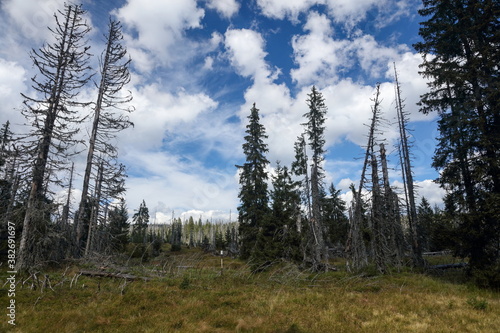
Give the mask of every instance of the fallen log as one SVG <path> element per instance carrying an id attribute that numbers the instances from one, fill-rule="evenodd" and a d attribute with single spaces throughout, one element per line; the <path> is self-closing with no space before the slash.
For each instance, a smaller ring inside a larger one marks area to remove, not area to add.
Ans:
<path id="1" fill-rule="evenodd" d="M 134 275 L 122 273 L 116 273 L 101 271 L 87 271 L 84 270 L 80 271 L 80 275 L 95 277 L 100 277 L 119 278 L 129 280 L 137 280 L 141 279 L 145 281 L 151 280 L 151 278 L 147 277 L 136 276 Z"/>
<path id="2" fill-rule="evenodd" d="M 443 269 L 461 268 L 467 266 L 467 263 L 463 263 L 464 262 L 460 263 L 448 264 L 444 264 L 429 266 L 428 269 L 438 269 L 445 270 Z"/>

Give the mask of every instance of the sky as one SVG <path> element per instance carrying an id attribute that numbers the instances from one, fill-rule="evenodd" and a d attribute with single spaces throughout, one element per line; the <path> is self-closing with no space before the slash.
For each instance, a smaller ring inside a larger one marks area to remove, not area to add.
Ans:
<path id="1" fill-rule="evenodd" d="M 251 107 L 255 102 L 267 134 L 269 173 L 273 172 L 277 161 L 289 166 L 294 158 L 293 144 L 304 129 L 307 96 L 313 85 L 322 92 L 328 108 L 325 133 L 325 182 L 341 190 L 343 200 L 350 201 L 349 185 L 359 181 L 376 83 L 380 83 L 384 122 L 378 139 L 388 146 L 391 184 L 401 189 L 400 171 L 395 146 L 397 135 L 394 95 L 394 63 L 397 70 L 412 136 L 414 177 L 419 197 L 425 196 L 432 205 L 440 205 L 443 192 L 433 181 L 438 175 L 431 165 L 437 137 L 436 115 L 424 115 L 418 111 L 418 97 L 427 91 L 426 81 L 418 73 L 422 57 L 411 46 L 419 40 L 418 32 L 420 17 L 417 12 L 421 2 L 416 0 L 240 0 L 82 0 L 87 20 L 92 29 L 89 38 L 94 66 L 97 70 L 97 57 L 104 48 L 104 35 L 109 17 L 122 22 L 125 46 L 131 58 L 131 82 L 126 88 L 132 92 L 134 111 L 130 117 L 135 126 L 120 133 L 116 140 L 121 162 L 127 166 L 126 200 L 131 213 L 145 200 L 153 223 L 169 222 L 172 216 L 220 220 L 236 219 L 239 187 L 236 166 L 245 162 L 242 147 Z M 62 7 L 63 0 L 0 0 L 0 123 L 10 120 L 14 132 L 27 132 L 20 111 L 23 102 L 20 93 L 32 93 L 31 78 L 37 74 L 29 56 L 30 49 L 38 49 L 52 38 L 47 26 L 54 26 L 53 12 Z M 74 184 L 81 183 L 85 153 L 76 160 L 78 174 Z M 95 99 L 94 88 L 90 85 L 79 94 L 81 98 Z M 79 200 L 78 184 L 72 199 Z"/>

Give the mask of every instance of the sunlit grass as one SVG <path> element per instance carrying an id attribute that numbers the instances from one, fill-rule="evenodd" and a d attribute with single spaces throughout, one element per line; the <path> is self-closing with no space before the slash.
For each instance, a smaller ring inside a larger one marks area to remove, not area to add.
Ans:
<path id="1" fill-rule="evenodd" d="M 455 332 L 497 332 L 500 325 L 500 307 L 499 294 L 492 291 L 482 290 L 464 284 L 450 283 L 442 279 L 410 272 L 405 272 L 384 276 L 352 276 L 343 271 L 315 274 L 301 271 L 291 265 L 281 263 L 266 273 L 252 274 L 244 263 L 235 259 L 224 258 L 222 272 L 220 258 L 195 251 L 186 251 L 179 254 L 164 256 L 142 266 L 136 266 L 134 274 L 154 276 L 150 281 L 136 280 L 124 284 L 124 279 L 101 278 L 81 276 L 75 280 L 79 267 L 71 266 L 63 277 L 63 270 L 50 271 L 49 275 L 54 291 L 49 288 L 32 290 L 27 284 L 18 284 L 16 298 L 16 328 L 9 327 L 5 318 L 0 324 L 0 331 L 25 332 Z M 8 299 L 4 290 L 0 298 L 0 304 L 7 304 Z"/>

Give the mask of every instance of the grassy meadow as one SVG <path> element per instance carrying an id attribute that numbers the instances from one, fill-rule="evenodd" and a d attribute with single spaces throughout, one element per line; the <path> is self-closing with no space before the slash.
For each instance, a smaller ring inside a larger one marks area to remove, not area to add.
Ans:
<path id="1" fill-rule="evenodd" d="M 461 282 L 460 272 L 446 272 L 440 275 L 421 274 L 408 271 L 383 276 L 367 273 L 354 276 L 346 273 L 341 260 L 337 260 L 338 271 L 319 273 L 302 272 L 290 264 L 278 264 L 265 273 L 252 274 L 246 265 L 237 259 L 223 258 L 223 270 L 220 257 L 185 248 L 179 253 L 165 252 L 159 257 L 143 265 L 123 257 L 121 264 L 102 257 L 99 263 L 75 262 L 39 273 L 34 277 L 18 276 L 16 291 L 16 326 L 8 325 L 7 308 L 8 303 L 7 285 L 2 286 L 0 301 L 3 311 L 0 332 L 249 332 L 481 332 L 500 332 L 500 293 L 488 290 L 482 290 Z M 126 266 L 128 274 L 151 278 L 131 280 L 80 275 L 81 270 L 105 270 L 109 272 L 123 271 Z M 445 258 L 431 258 L 437 263 Z M 3 270 L 2 282 L 6 277 Z"/>

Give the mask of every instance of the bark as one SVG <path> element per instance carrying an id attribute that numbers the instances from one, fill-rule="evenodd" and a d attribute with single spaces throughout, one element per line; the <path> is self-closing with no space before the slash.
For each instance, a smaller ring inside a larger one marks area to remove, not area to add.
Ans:
<path id="1" fill-rule="evenodd" d="M 77 6 L 66 6 L 64 25 L 60 28 L 60 36 L 58 36 L 59 50 L 57 67 L 54 70 L 55 74 L 52 82 L 51 82 L 44 87 L 50 87 L 50 91 L 42 91 L 50 95 L 46 102 L 48 103 L 41 131 L 42 134 L 37 146 L 35 160 L 33 168 L 31 185 L 27 202 L 26 213 L 23 223 L 23 229 L 20 241 L 18 259 L 16 265 L 16 270 L 26 270 L 37 264 L 37 253 L 32 248 L 36 239 L 35 231 L 43 221 L 41 221 L 41 215 L 43 215 L 44 204 L 43 202 L 46 190 L 44 183 L 51 144 L 55 134 L 54 131 L 56 121 L 60 112 L 66 108 L 63 100 L 67 97 L 66 93 L 74 87 L 71 84 L 72 77 L 71 71 L 75 71 L 70 68 L 72 64 L 75 53 L 73 51 L 77 42 L 74 32 L 80 25 L 79 21 L 81 13 L 81 9 Z M 34 59 L 35 63 L 42 72 L 47 70 Z"/>
<path id="2" fill-rule="evenodd" d="M 394 62 L 395 77 L 396 105 L 400 137 L 400 150 L 402 162 L 403 176 L 403 181 L 405 188 L 405 195 L 407 199 L 406 205 L 407 207 L 407 215 L 409 226 L 410 241 L 412 249 L 412 255 L 413 265 L 417 267 L 423 267 L 424 263 L 422 256 L 422 251 L 418 241 L 417 228 L 417 215 L 413 177 L 410 154 L 410 149 L 408 141 L 408 135 L 406 127 L 407 121 L 404 112 L 403 102 L 401 98 L 401 91 L 398 79 L 395 63 Z"/>

